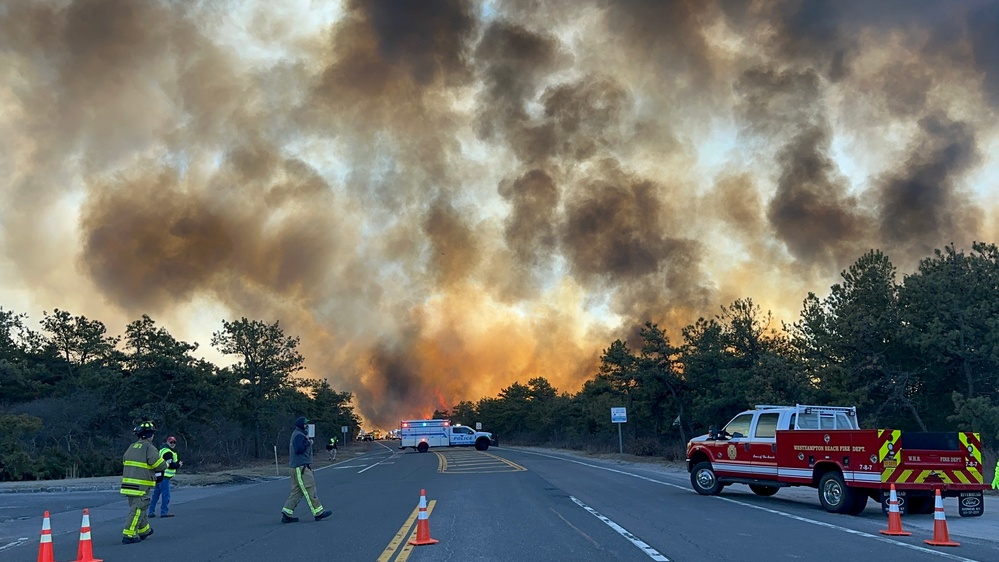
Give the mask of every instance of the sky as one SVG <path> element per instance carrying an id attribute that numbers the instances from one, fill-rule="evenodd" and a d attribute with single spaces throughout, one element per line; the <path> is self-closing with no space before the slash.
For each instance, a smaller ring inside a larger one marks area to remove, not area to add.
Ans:
<path id="1" fill-rule="evenodd" d="M 607 1 L 357 1 L 5 0 L 0 8 L 0 307 L 37 319 L 56 308 L 104 322 L 112 335 L 145 314 L 218 365 L 231 361 L 210 348 L 211 333 L 239 317 L 279 323 L 287 335 L 300 337 L 306 375 L 353 394 L 363 420 L 382 427 L 496 394 L 508 385 L 542 375 L 562 391 L 573 392 L 596 373 L 600 354 L 614 339 L 629 339 L 646 320 L 658 324 L 676 344 L 682 327 L 747 297 L 782 321 L 794 322 L 809 291 L 821 296 L 868 249 L 883 250 L 904 276 L 939 247 L 996 241 L 999 167 L 999 2 L 906 0 L 813 2 Z"/>

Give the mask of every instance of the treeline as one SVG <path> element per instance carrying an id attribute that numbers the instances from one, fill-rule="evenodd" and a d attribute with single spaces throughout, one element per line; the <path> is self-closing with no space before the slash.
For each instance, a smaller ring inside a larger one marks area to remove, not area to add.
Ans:
<path id="1" fill-rule="evenodd" d="M 236 361 L 225 369 L 192 355 L 198 345 L 178 340 L 147 316 L 128 324 L 123 337 L 109 336 L 103 323 L 60 310 L 44 314 L 41 333 L 26 328 L 26 315 L 0 309 L 0 480 L 28 480 L 120 474 L 122 452 L 134 438 L 130 431 L 139 420 L 153 420 L 157 427 L 157 446 L 168 434 L 178 437 L 186 468 L 232 466 L 251 458 L 269 458 L 276 443 L 284 456 L 292 419 L 304 413 L 317 424 L 320 440 L 330 437 L 346 425 L 355 436 L 360 422 L 353 409 L 351 393 L 334 391 L 326 381 L 315 382 L 292 376 L 303 368 L 304 359 L 298 350 L 299 338 L 286 336 L 279 325 L 250 320 L 224 321 L 222 330 L 213 334 L 211 345 Z"/>
<path id="2" fill-rule="evenodd" d="M 625 448 L 631 453 L 682 458 L 685 440 L 755 404 L 813 403 L 858 406 L 862 426 L 927 431 L 964 430 L 980 432 L 987 448 L 995 448 L 999 434 L 999 251 L 994 245 L 975 243 L 969 253 L 948 247 L 923 260 L 916 271 L 897 282 L 895 268 L 881 251 L 870 251 L 855 262 L 823 299 L 811 293 L 804 299 L 798 322 L 779 325 L 748 297 L 722 307 L 716 317 L 698 319 L 673 338 L 650 322 L 604 348 L 598 371 L 574 394 L 559 391 L 540 375 L 502 389 L 497 396 L 459 403 L 451 410 L 434 413 L 467 424 L 479 422 L 506 442 L 617 449 L 617 427 L 610 422 L 610 407 L 628 407 Z M 283 450 L 293 417 L 303 412 L 318 424 L 320 442 L 346 424 L 351 439 L 359 431 L 351 394 L 293 376 L 304 367 L 298 338 L 286 336 L 279 325 L 244 319 L 225 322 L 210 344 L 236 361 L 223 369 L 191 355 L 198 346 L 177 340 L 147 316 L 128 325 L 123 337 L 108 336 L 104 324 L 60 310 L 44 314 L 41 333 L 26 328 L 26 315 L 0 310 L 0 480 L 119 474 L 121 452 L 131 439 L 130 430 L 138 419 L 152 419 L 160 429 L 158 439 L 172 433 L 182 441 L 186 466 L 232 465 L 250 458 L 268 458 L 275 443 Z"/>
<path id="3" fill-rule="evenodd" d="M 917 271 L 897 282 L 895 268 L 883 253 L 873 250 L 854 262 L 824 299 L 810 293 L 804 301 L 798 322 L 775 326 L 772 317 L 747 298 L 722 307 L 718 315 L 684 327 L 675 341 L 655 324 L 647 323 L 629 337 L 611 342 L 602 354 L 598 373 L 575 394 L 560 393 L 542 376 L 504 388 L 495 398 L 460 403 L 450 411 L 437 411 L 434 415 L 469 424 L 478 421 L 504 441 L 576 447 L 617 447 L 617 429 L 610 421 L 610 407 L 626 406 L 625 447 L 635 454 L 683 456 L 685 440 L 715 424 L 721 426 L 737 413 L 758 404 L 856 405 L 862 427 L 928 431 L 963 430 L 981 432 L 986 447 L 994 449 L 999 438 L 999 253 L 994 245 L 975 243 L 970 254 L 948 247 L 921 262 Z"/>

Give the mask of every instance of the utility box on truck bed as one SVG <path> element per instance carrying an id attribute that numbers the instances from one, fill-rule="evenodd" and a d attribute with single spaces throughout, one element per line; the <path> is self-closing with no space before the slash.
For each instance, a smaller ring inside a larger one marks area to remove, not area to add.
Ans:
<path id="1" fill-rule="evenodd" d="M 774 495 L 781 487 L 806 486 L 817 488 L 820 502 L 828 512 L 858 514 L 863 511 L 869 498 L 881 502 L 884 510 L 892 484 L 900 497 L 900 510 L 912 513 L 932 513 L 935 490 L 940 490 L 942 496 L 959 498 L 960 516 L 979 516 L 984 510 L 983 491 L 990 487 L 983 483 L 981 443 L 978 433 L 964 432 L 919 433 L 888 429 L 859 429 L 855 408 L 799 405 L 793 406 L 762 405 L 736 416 L 721 430 L 691 439 L 687 449 L 687 462 L 693 488 L 702 495 L 714 495 L 730 484 L 747 484 L 754 493 L 764 496 Z"/>

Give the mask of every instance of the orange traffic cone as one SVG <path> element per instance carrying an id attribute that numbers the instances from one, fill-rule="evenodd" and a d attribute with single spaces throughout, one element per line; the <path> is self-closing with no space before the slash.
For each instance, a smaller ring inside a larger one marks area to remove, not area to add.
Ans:
<path id="1" fill-rule="evenodd" d="M 898 500 L 896 492 L 895 485 L 891 484 L 889 501 L 888 520 L 888 529 L 880 530 L 881 534 L 896 536 L 907 536 L 912 534 L 903 530 Z"/>
<path id="2" fill-rule="evenodd" d="M 54 556 L 51 529 L 49 512 L 45 510 L 41 534 L 39 551 L 37 561 L 40 562 L 54 562 Z"/>
<path id="3" fill-rule="evenodd" d="M 81 527 L 80 537 L 76 562 L 104 562 L 100 559 L 95 559 L 93 555 L 89 515 L 89 511 L 86 507 L 83 513 L 83 517 Z"/>
<path id="4" fill-rule="evenodd" d="M 426 545 L 438 543 L 439 541 L 431 538 L 429 528 L 429 519 L 427 511 L 427 504 L 425 490 L 421 488 L 421 496 L 419 504 L 419 516 L 417 526 L 417 536 L 415 540 L 408 541 L 410 545 Z"/>
<path id="5" fill-rule="evenodd" d="M 932 540 L 924 540 L 925 543 L 936 546 L 959 546 L 961 543 L 950 541 L 946 521 L 945 512 L 939 487 L 935 491 L 934 529 L 934 535 Z"/>

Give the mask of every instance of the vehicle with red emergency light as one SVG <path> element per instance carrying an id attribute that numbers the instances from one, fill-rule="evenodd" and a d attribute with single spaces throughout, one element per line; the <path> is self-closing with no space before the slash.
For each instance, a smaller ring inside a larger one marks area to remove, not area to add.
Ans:
<path id="1" fill-rule="evenodd" d="M 906 432 L 890 429 L 859 429 L 855 407 L 758 405 L 755 409 L 739 413 L 719 432 L 712 426 L 708 434 L 690 439 L 687 448 L 687 465 L 693 488 L 702 495 L 717 495 L 730 484 L 746 484 L 758 496 L 772 496 L 782 487 L 807 486 L 817 489 L 821 505 L 829 512 L 857 515 L 863 511 L 869 498 L 880 502 L 887 512 L 891 484 L 895 485 L 901 513 L 933 513 L 935 490 L 939 489 L 943 497 L 957 497 L 961 517 L 980 516 L 984 511 L 983 491 L 990 487 L 983 482 L 980 434 L 969 432 Z"/>
<path id="2" fill-rule="evenodd" d="M 498 447 L 498 440 L 492 433 L 477 431 L 469 427 L 458 424 L 451 425 L 450 420 L 436 419 L 429 420 L 405 420 L 400 422 L 400 449 L 413 448 L 420 452 L 425 452 L 431 447 L 443 447 L 474 446 L 477 450 L 486 451 L 490 445 Z"/>

